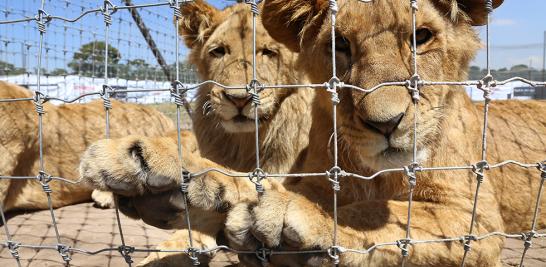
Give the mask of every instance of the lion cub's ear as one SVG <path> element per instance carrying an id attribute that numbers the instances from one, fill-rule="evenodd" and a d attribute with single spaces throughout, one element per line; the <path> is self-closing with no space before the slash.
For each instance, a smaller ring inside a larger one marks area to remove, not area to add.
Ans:
<path id="1" fill-rule="evenodd" d="M 486 4 L 487 0 L 441 0 L 438 2 L 444 2 L 443 4 L 450 6 L 453 13 L 457 13 L 459 10 L 465 13 L 470 19 L 472 26 L 478 26 L 483 25 L 487 23 L 487 16 L 486 18 L 487 13 Z M 496 8 L 502 4 L 504 0 L 492 0 L 492 8 Z"/>
<path id="2" fill-rule="evenodd" d="M 215 27 L 222 20 L 221 11 L 201 0 L 197 0 L 190 2 L 182 3 L 180 7 L 182 15 L 181 19 L 179 21 L 179 27 L 178 32 L 184 39 L 186 45 L 190 48 L 199 43 L 203 44 L 213 31 Z"/>
<path id="3" fill-rule="evenodd" d="M 284 44 L 293 51 L 299 52 L 301 42 L 305 38 L 312 36 L 317 33 L 320 26 L 324 20 L 324 15 L 327 14 L 328 6 L 328 0 L 264 0 L 262 11 L 262 23 L 272 37 L 277 41 Z"/>

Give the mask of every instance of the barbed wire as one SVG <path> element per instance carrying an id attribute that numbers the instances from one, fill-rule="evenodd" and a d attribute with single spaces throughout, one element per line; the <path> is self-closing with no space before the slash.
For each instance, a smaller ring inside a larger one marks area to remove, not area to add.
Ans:
<path id="1" fill-rule="evenodd" d="M 233 85 L 225 85 L 212 80 L 203 81 L 192 86 L 186 86 L 180 82 L 179 55 L 180 46 L 178 38 L 175 42 L 175 75 L 170 88 L 143 90 L 115 90 L 128 93 L 151 91 L 169 91 L 176 106 L 177 122 L 177 144 L 178 156 L 181 160 L 183 152 L 181 137 L 181 109 L 187 92 L 205 85 L 215 85 L 227 90 L 236 89 L 245 89 L 251 95 L 255 113 L 255 150 L 256 156 L 255 169 L 247 173 L 227 171 L 223 169 L 211 168 L 192 173 L 185 170 L 180 171 L 184 206 L 188 207 L 187 194 L 187 183 L 193 178 L 215 172 L 228 176 L 249 179 L 256 184 L 257 195 L 261 195 L 264 190 L 261 181 L 270 177 L 327 177 L 333 185 L 333 228 L 332 245 L 328 249 L 299 251 L 291 251 L 270 249 L 263 244 L 255 251 L 236 250 L 227 246 L 217 246 L 206 249 L 194 248 L 189 209 L 185 209 L 184 216 L 186 220 L 189 237 L 189 247 L 181 250 L 169 250 L 133 247 L 127 244 L 123 234 L 122 223 L 117 205 L 115 211 L 120 240 L 120 245 L 96 250 L 72 247 L 62 243 L 52 204 L 50 182 L 55 181 L 72 184 L 80 184 L 81 180 L 73 180 L 48 174 L 44 165 L 43 125 L 44 103 L 53 100 L 71 103 L 83 98 L 95 95 L 101 96 L 104 104 L 106 122 L 105 127 L 105 137 L 109 138 L 110 121 L 109 114 L 111 108 L 110 97 L 112 89 L 109 83 L 109 73 L 108 47 L 110 26 L 116 22 L 113 18 L 118 10 L 157 7 L 170 8 L 174 18 L 180 18 L 180 5 L 193 1 L 187 0 L 173 0 L 126 6 L 115 6 L 108 0 L 104 0 L 101 6 L 84 10 L 74 18 L 52 15 L 46 12 L 45 0 L 42 0 L 35 16 L 8 20 L 0 20 L 0 25 L 8 25 L 31 22 L 36 22 L 39 35 L 37 71 L 37 89 L 33 97 L 0 99 L 0 103 L 27 101 L 33 102 L 38 119 L 39 173 L 35 176 L 10 176 L 0 175 L 0 179 L 13 179 L 34 180 L 40 184 L 48 200 L 48 205 L 57 243 L 49 245 L 24 244 L 16 241 L 10 231 L 1 204 L 0 213 L 6 238 L 2 246 L 9 250 L 17 265 L 21 267 L 19 248 L 56 250 L 66 265 L 70 265 L 72 253 L 91 255 L 107 252 L 118 251 L 129 267 L 133 264 L 131 254 L 137 252 L 177 252 L 187 254 L 195 265 L 199 265 L 198 255 L 222 250 L 240 254 L 254 254 L 259 259 L 265 261 L 267 255 L 284 254 L 325 254 L 331 258 L 333 264 L 338 264 L 342 253 L 368 254 L 381 247 L 395 246 L 400 249 L 403 267 L 410 255 L 409 246 L 419 244 L 453 242 L 463 242 L 464 248 L 463 267 L 473 242 L 493 237 L 500 237 L 524 240 L 520 266 L 523 266 L 524 258 L 534 239 L 546 237 L 546 234 L 538 233 L 536 227 L 540 209 L 540 202 L 546 177 L 546 162 L 529 163 L 507 160 L 493 164 L 488 162 L 486 157 L 488 116 L 491 88 L 518 80 L 533 87 L 546 86 L 546 82 L 534 81 L 519 76 L 497 82 L 491 74 L 489 51 L 489 23 L 486 24 L 487 74 L 482 80 L 456 81 L 427 81 L 420 78 L 417 66 L 416 37 L 416 15 L 418 8 L 418 0 L 407 0 L 411 10 L 413 35 L 412 58 L 412 77 L 406 80 L 385 82 L 368 88 L 343 83 L 337 76 L 335 53 L 332 53 L 332 76 L 328 81 L 321 84 L 282 84 L 274 85 L 262 84 L 258 79 L 256 69 L 256 22 L 259 11 L 256 0 L 245 0 L 252 14 L 253 36 L 252 80 L 249 84 Z M 267 173 L 261 169 L 260 161 L 258 108 L 260 104 L 260 91 L 264 89 L 292 89 L 295 88 L 326 89 L 331 95 L 333 115 L 332 135 L 333 165 L 327 172 L 307 173 Z M 340 102 L 338 94 L 338 90 L 353 90 L 369 93 L 387 87 L 404 87 L 410 92 L 415 110 L 413 121 L 413 150 L 412 161 L 409 165 L 398 168 L 384 169 L 367 176 L 345 171 L 338 164 L 337 106 Z M 417 112 L 421 88 L 435 85 L 457 86 L 466 85 L 474 85 L 484 93 L 484 118 L 481 139 L 481 161 L 464 166 L 427 167 L 418 162 L 417 131 L 418 116 Z M 408 183 L 408 211 L 404 237 L 364 248 L 346 248 L 338 244 L 337 200 L 342 178 L 353 178 L 367 180 L 372 180 L 383 174 L 397 172 L 404 174 Z M 73 23 L 91 14 L 103 15 L 105 48 L 104 79 L 102 90 L 85 94 L 69 99 L 61 99 L 44 94 L 41 89 L 41 71 L 45 37 L 50 23 L 63 22 Z M 411 238 L 413 191 L 417 182 L 417 172 L 442 171 L 471 171 L 476 177 L 477 182 L 472 207 L 472 214 L 468 233 L 463 235 L 430 240 L 419 240 Z M 480 235 L 474 235 L 474 227 L 480 187 L 487 171 L 509 165 L 525 169 L 537 168 L 540 179 L 539 189 L 534 210 L 531 229 L 527 232 L 517 233 L 492 232 Z M 329 0 L 332 51 L 335 51 L 336 35 L 335 26 L 339 8 L 335 0 Z M 486 0 L 488 22 L 492 9 L 492 0 Z M 173 30 L 177 35 L 179 19 Z M 361 1 L 363 5 L 370 1 Z"/>

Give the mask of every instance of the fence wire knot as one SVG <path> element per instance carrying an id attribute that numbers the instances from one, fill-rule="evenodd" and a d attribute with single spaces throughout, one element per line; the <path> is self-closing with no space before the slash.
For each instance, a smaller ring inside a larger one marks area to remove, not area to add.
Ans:
<path id="1" fill-rule="evenodd" d="M 530 231 L 526 233 L 522 233 L 521 235 L 523 236 L 521 238 L 524 242 L 524 247 L 527 249 L 531 247 L 532 245 L 532 239 L 536 237 L 537 236 L 537 232 L 533 230 Z"/>
<path id="2" fill-rule="evenodd" d="M 52 176 L 46 173 L 45 171 L 41 170 L 37 176 L 36 177 L 36 178 L 41 185 L 43 189 L 44 192 L 50 194 L 48 193 L 52 193 L 52 191 L 49 185 L 49 183 L 52 179 Z"/>
<path id="3" fill-rule="evenodd" d="M 473 241 L 477 241 L 477 237 L 474 235 L 466 235 L 462 237 L 462 241 L 464 244 L 464 249 L 465 251 L 469 251 L 471 250 L 471 246 L 470 242 Z"/>
<path id="4" fill-rule="evenodd" d="M 485 4 L 485 6 L 487 13 L 491 13 L 493 10 L 493 5 L 492 0 L 487 0 Z"/>
<path id="5" fill-rule="evenodd" d="M 336 92 L 338 86 L 342 85 L 342 83 L 338 77 L 334 76 L 329 81 L 325 83 L 325 85 L 327 89 L 327 91 L 332 92 Z"/>
<path id="6" fill-rule="evenodd" d="M 182 182 L 180 186 L 182 192 L 184 193 L 188 193 L 189 181 L 190 183 L 191 178 L 191 174 L 189 171 L 185 170 L 183 170 L 182 173 Z"/>
<path id="7" fill-rule="evenodd" d="M 263 170 L 261 168 L 257 168 L 251 173 L 249 173 L 249 180 L 253 183 L 254 183 L 256 187 L 256 191 L 259 193 L 263 193 L 265 190 L 262 183 L 261 182 L 262 180 L 267 178 L 267 173 Z"/>
<path id="8" fill-rule="evenodd" d="M 187 254 L 190 259 L 192 260 L 192 264 L 195 266 L 199 266 L 200 264 L 198 257 L 199 251 L 197 249 L 193 248 L 188 248 L 187 250 Z"/>
<path id="9" fill-rule="evenodd" d="M 37 23 L 39 32 L 43 35 L 46 31 L 46 24 L 50 22 L 51 20 L 51 16 L 44 10 L 39 8 L 38 13 L 35 17 L 35 19 Z"/>
<path id="10" fill-rule="evenodd" d="M 477 88 L 478 88 L 483 91 L 484 95 L 483 94 L 484 100 L 488 103 L 491 99 L 491 89 L 492 87 L 496 87 L 496 82 L 491 74 L 488 74 L 478 82 Z"/>
<path id="11" fill-rule="evenodd" d="M 169 0 L 169 4 L 170 8 L 173 8 L 174 12 L 174 16 L 176 19 L 180 19 L 182 16 L 179 5 L 177 0 Z M 185 2 L 184 0 L 183 2 Z"/>
<path id="12" fill-rule="evenodd" d="M 67 262 L 71 261 L 70 252 L 70 247 L 63 244 L 57 244 L 57 250 L 58 252 L 61 256 L 65 262 Z"/>
<path id="13" fill-rule="evenodd" d="M 258 16 L 259 14 L 259 10 L 256 0 L 245 0 L 245 4 L 249 4 L 251 7 L 251 12 L 254 14 L 252 15 Z"/>
<path id="14" fill-rule="evenodd" d="M 418 5 L 417 0 L 410 0 L 410 6 L 413 10 L 417 11 L 418 9 Z"/>
<path id="15" fill-rule="evenodd" d="M 411 93 L 412 99 L 414 102 L 418 102 L 420 99 L 420 93 L 419 89 L 422 83 L 422 82 L 419 75 L 418 74 L 414 74 L 410 79 L 406 81 L 406 86 L 409 92 Z"/>
<path id="16" fill-rule="evenodd" d="M 46 102 L 47 98 L 44 94 L 38 91 L 35 91 L 35 95 L 33 101 L 35 107 L 35 111 L 39 114 L 37 115 L 41 115 L 45 114 L 44 108 L 43 105 Z"/>
<path id="17" fill-rule="evenodd" d="M 105 110 L 109 110 L 112 109 L 112 103 L 109 97 L 111 91 L 112 93 L 113 89 L 110 85 L 106 84 L 103 84 L 101 91 L 99 93 L 103 101 L 103 103 Z"/>
<path id="18" fill-rule="evenodd" d="M 52 180 L 52 176 L 46 173 L 45 171 L 41 170 L 37 176 L 36 177 L 36 178 L 41 185 L 43 189 L 43 191 L 47 193 L 51 193 L 52 191 L 49 185 L 49 182 Z"/>
<path id="19" fill-rule="evenodd" d="M 268 262 L 268 259 L 271 254 L 272 253 L 270 249 L 263 247 L 259 247 L 261 248 L 256 249 L 255 254 L 258 259 L 262 262 Z"/>
<path id="20" fill-rule="evenodd" d="M 15 242 L 11 241 L 7 241 L 6 244 L 6 245 L 12 256 L 13 257 L 16 259 L 19 259 L 20 256 L 18 250 L 17 251 L 18 247 L 19 249 L 20 243 Z"/>
<path id="21" fill-rule="evenodd" d="M 339 264 L 340 262 L 339 255 L 345 251 L 345 249 L 341 247 L 337 246 L 332 246 L 326 250 L 328 255 L 332 260 L 334 264 Z"/>
<path id="22" fill-rule="evenodd" d="M 332 187 L 334 191 L 339 191 L 340 189 L 340 184 L 338 178 L 345 175 L 345 173 L 339 166 L 335 166 L 330 169 L 331 170 L 326 171 L 326 176 L 330 179 L 328 180 L 332 183 Z"/>
<path id="23" fill-rule="evenodd" d="M 111 15 L 117 12 L 117 7 L 108 0 L 104 0 L 104 4 L 101 8 L 101 13 L 102 13 L 104 17 L 104 21 L 107 26 L 111 25 L 112 24 L 112 20 Z"/>
<path id="24" fill-rule="evenodd" d="M 408 245 L 411 244 L 411 239 L 401 239 L 396 241 L 396 245 L 401 251 L 403 257 L 407 257 L 409 256 L 409 252 Z"/>
<path id="25" fill-rule="evenodd" d="M 477 163 L 472 165 L 472 172 L 476 174 L 477 178 L 478 183 L 482 183 L 484 178 L 484 170 L 488 170 L 489 169 L 489 165 L 487 161 L 480 161 Z"/>
<path id="26" fill-rule="evenodd" d="M 338 78 L 334 76 L 326 83 L 325 84 L 327 91 L 329 91 L 332 95 L 331 99 L 333 104 L 336 105 L 340 103 L 339 94 L 338 96 L 337 89 L 338 87 L 343 85 L 343 83 Z"/>
<path id="27" fill-rule="evenodd" d="M 260 105 L 260 97 L 258 93 L 263 89 L 263 85 L 257 80 L 253 79 L 247 86 L 246 84 L 246 90 L 247 92 L 251 97 L 252 102 L 255 106 Z"/>
<path id="28" fill-rule="evenodd" d="M 336 15 L 339 9 L 337 4 L 336 0 L 329 0 L 329 8 L 332 14 L 335 15 Z"/>
<path id="29" fill-rule="evenodd" d="M 189 89 L 185 86 L 178 80 L 176 80 L 171 83 L 171 86 L 170 93 L 174 100 L 174 103 L 178 106 L 183 106 L 184 104 L 184 100 L 186 96 L 186 94 Z"/>
<path id="30" fill-rule="evenodd" d="M 403 166 L 405 174 L 408 176 L 408 182 L 411 188 L 415 187 L 417 178 L 416 177 L 416 171 L 418 171 L 419 167 L 418 163 L 414 163 L 416 162 L 412 163 L 408 166 Z"/>
<path id="31" fill-rule="evenodd" d="M 541 173 L 541 177 L 542 179 L 546 179 L 546 161 L 542 161 L 544 162 L 539 162 L 537 167 Z"/>
<path id="32" fill-rule="evenodd" d="M 125 262 L 129 264 L 133 263 L 133 261 L 130 255 L 132 253 L 135 251 L 135 248 L 130 246 L 122 245 L 118 247 L 118 251 L 122 256 L 124 258 Z"/>

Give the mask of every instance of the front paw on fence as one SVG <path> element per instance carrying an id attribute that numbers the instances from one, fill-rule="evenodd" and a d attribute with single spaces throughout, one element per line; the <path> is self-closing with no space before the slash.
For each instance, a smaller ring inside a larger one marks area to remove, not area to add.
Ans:
<path id="1" fill-rule="evenodd" d="M 82 156 L 80 164 L 80 175 L 85 182 L 100 190 L 109 191 L 119 195 L 128 196 L 142 195 L 147 192 L 159 192 L 169 190 L 178 186 L 180 178 L 180 167 L 176 147 L 170 138 L 150 138 L 131 136 L 125 138 L 100 140 L 91 145 Z"/>

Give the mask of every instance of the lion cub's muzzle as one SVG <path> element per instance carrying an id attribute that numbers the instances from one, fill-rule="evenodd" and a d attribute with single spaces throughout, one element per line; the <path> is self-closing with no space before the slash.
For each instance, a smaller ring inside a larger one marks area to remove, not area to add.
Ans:
<path id="1" fill-rule="evenodd" d="M 375 131 L 383 135 L 388 139 L 393 132 L 397 129 L 405 114 L 406 113 L 399 113 L 399 114 L 393 117 L 389 118 L 385 120 L 377 120 L 363 119 L 361 118 L 362 123 L 365 127 Z"/>
<path id="2" fill-rule="evenodd" d="M 392 136 L 397 135 L 398 130 L 402 130 L 404 117 L 408 114 L 411 103 L 411 98 L 405 88 L 391 87 L 384 88 L 381 88 L 363 97 L 357 92 L 353 92 L 353 99 L 357 100 L 354 111 L 357 118 L 362 127 L 381 135 L 388 139 Z"/>
<path id="3" fill-rule="evenodd" d="M 239 94 L 234 94 L 224 91 L 223 93 L 225 98 L 229 101 L 238 109 L 239 113 L 240 114 L 241 114 L 243 109 L 250 103 L 252 99 L 251 95 L 247 93 Z"/>

